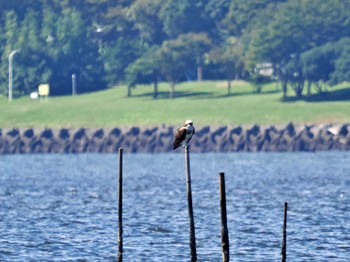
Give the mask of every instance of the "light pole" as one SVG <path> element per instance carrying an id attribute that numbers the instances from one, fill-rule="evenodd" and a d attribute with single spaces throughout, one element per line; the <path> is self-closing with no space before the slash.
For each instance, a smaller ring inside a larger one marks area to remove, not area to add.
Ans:
<path id="1" fill-rule="evenodd" d="M 13 71 L 12 65 L 13 57 L 16 53 L 20 51 L 19 49 L 12 51 L 9 56 L 8 58 L 9 60 L 9 82 L 8 99 L 10 103 L 12 100 L 12 91 L 13 87 L 12 84 L 13 80 L 12 69 Z"/>
<path id="2" fill-rule="evenodd" d="M 76 82 L 76 74 L 72 74 L 72 94 L 73 96 L 76 95 L 77 91 Z"/>

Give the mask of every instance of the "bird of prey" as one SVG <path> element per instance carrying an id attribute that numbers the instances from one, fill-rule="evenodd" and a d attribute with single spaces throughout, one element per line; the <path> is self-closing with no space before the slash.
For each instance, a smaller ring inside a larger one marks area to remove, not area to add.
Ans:
<path id="1" fill-rule="evenodd" d="M 182 145 L 184 147 L 188 145 L 188 143 L 192 137 L 195 132 L 195 128 L 194 128 L 192 120 L 186 120 L 185 124 L 181 127 L 176 130 L 175 137 L 173 143 L 173 150 L 174 150 Z"/>

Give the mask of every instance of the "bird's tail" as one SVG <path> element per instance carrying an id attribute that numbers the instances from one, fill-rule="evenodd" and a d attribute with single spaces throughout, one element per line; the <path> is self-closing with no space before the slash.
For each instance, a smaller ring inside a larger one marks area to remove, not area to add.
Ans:
<path id="1" fill-rule="evenodd" d="M 181 146 L 181 144 L 177 144 L 173 143 L 173 150 L 174 150 Z"/>

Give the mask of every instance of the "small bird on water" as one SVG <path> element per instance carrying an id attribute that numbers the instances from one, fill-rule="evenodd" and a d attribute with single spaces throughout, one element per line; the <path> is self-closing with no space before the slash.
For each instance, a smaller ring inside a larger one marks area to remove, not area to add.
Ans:
<path id="1" fill-rule="evenodd" d="M 188 146 L 188 144 L 192 137 L 195 132 L 195 128 L 194 128 L 192 120 L 186 120 L 185 124 L 181 127 L 176 130 L 175 137 L 173 143 L 173 150 L 174 150 L 182 145 L 183 147 Z"/>

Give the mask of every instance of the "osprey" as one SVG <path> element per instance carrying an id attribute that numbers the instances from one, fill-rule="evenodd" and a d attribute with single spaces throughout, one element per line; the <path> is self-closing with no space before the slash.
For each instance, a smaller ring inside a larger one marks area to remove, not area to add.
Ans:
<path id="1" fill-rule="evenodd" d="M 188 145 L 188 143 L 192 137 L 195 132 L 195 128 L 194 128 L 192 120 L 187 120 L 184 125 L 176 130 L 175 137 L 173 143 L 173 150 L 174 150 L 182 145 L 184 147 Z"/>

